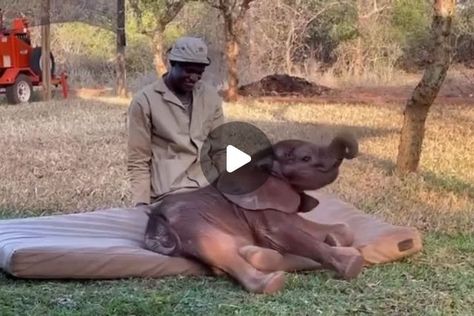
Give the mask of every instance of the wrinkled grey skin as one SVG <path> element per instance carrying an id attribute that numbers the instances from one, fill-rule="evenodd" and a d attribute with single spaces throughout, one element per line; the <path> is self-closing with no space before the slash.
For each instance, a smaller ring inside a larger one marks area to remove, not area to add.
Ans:
<path id="1" fill-rule="evenodd" d="M 358 142 L 349 135 L 341 135 L 334 138 L 330 145 L 325 147 L 299 140 L 287 140 L 276 143 L 269 152 L 273 155 L 274 162 L 270 170 L 263 167 L 257 172 L 268 172 L 270 176 L 263 186 L 253 192 L 242 195 L 231 195 L 210 186 L 194 191 L 167 196 L 159 203 L 151 208 L 150 217 L 145 234 L 145 244 L 148 249 L 166 255 L 181 256 L 197 260 L 216 270 L 223 271 L 235 279 L 248 291 L 258 293 L 274 293 L 284 286 L 284 271 L 296 270 L 307 265 L 301 261 L 318 262 L 323 267 L 335 271 L 338 276 L 348 279 L 356 277 L 362 269 L 363 259 L 357 250 L 348 246 L 352 243 L 353 237 L 347 226 L 342 224 L 326 225 L 315 223 L 302 218 L 297 213 L 311 211 L 319 202 L 302 191 L 319 189 L 333 182 L 338 176 L 340 166 L 344 159 L 352 159 L 358 154 Z M 300 258 L 293 263 L 287 264 L 275 263 L 283 257 Z M 247 183 L 245 177 L 252 177 L 256 170 L 246 173 L 242 171 L 242 181 L 238 181 L 237 185 Z M 257 256 L 261 263 L 255 264 Z"/>

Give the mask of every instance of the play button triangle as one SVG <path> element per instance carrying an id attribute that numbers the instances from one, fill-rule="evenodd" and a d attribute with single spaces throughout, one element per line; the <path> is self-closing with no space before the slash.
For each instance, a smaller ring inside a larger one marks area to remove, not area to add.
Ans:
<path id="1" fill-rule="evenodd" d="M 269 172 L 258 172 L 258 169 L 267 167 L 273 165 L 273 156 L 271 153 L 272 144 L 264 132 L 253 125 L 245 122 L 231 121 L 220 125 L 210 131 L 203 144 L 200 156 L 202 172 L 208 183 L 212 185 L 221 192 L 234 195 L 247 194 L 255 191 L 266 182 L 269 176 Z M 244 186 L 241 181 L 246 181 Z"/>
<path id="2" fill-rule="evenodd" d="M 236 170 L 245 165 L 251 161 L 251 156 L 231 145 L 226 146 L 226 171 L 230 173 L 231 173 Z"/>

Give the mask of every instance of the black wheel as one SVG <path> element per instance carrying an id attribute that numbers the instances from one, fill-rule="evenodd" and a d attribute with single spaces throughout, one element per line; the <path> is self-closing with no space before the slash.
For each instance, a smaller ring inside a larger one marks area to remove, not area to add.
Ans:
<path id="1" fill-rule="evenodd" d="M 42 48 L 40 47 L 34 47 L 32 51 L 30 57 L 30 67 L 37 76 L 42 77 L 42 68 L 41 64 L 42 54 Z M 55 72 L 55 61 L 54 57 L 52 53 L 50 53 L 51 74 L 52 76 Z"/>
<path id="2" fill-rule="evenodd" d="M 29 77 L 20 73 L 16 79 L 14 84 L 6 88 L 6 95 L 8 103 L 13 104 L 28 103 L 32 97 L 33 89 L 31 81 Z"/>

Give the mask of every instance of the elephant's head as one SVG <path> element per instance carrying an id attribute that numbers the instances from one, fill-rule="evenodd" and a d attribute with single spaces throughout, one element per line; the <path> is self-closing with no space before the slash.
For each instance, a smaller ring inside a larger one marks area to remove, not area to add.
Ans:
<path id="1" fill-rule="evenodd" d="M 244 208 L 251 209 L 278 209 L 288 213 L 308 211 L 317 205 L 318 201 L 307 195 L 302 191 L 320 189 L 336 180 L 339 173 L 339 168 L 344 159 L 352 159 L 358 155 L 358 143 L 355 138 L 348 134 L 340 134 L 333 139 L 328 146 L 324 146 L 301 140 L 285 140 L 274 144 L 268 153 L 273 157 L 272 164 L 263 164 L 259 165 L 259 161 L 268 161 L 268 159 L 262 159 L 255 161 L 251 172 L 241 172 L 251 177 L 255 175 L 255 166 L 257 165 L 260 172 L 265 172 L 271 175 L 262 186 L 252 192 L 244 194 L 231 194 L 222 192 L 228 199 Z M 239 183 L 249 182 L 243 179 Z"/>
<path id="2" fill-rule="evenodd" d="M 274 158 L 274 164 L 272 169 L 272 173 L 288 182 L 294 189 L 298 191 L 319 189 L 333 182 L 337 177 L 339 172 L 339 168 L 344 159 L 353 159 L 358 153 L 358 144 L 356 140 L 349 135 L 337 135 L 328 146 L 319 146 L 315 144 L 299 140 L 287 140 L 279 142 L 273 146 Z"/>

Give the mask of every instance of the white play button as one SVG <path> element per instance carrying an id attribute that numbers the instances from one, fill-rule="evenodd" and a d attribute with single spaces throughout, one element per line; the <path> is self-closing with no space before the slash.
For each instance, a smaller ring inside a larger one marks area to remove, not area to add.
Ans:
<path id="1" fill-rule="evenodd" d="M 208 183 L 212 185 L 221 192 L 229 194 L 246 194 L 254 191 L 266 182 L 269 176 L 269 172 L 256 172 L 260 168 L 266 165 L 266 171 L 273 163 L 273 155 L 271 155 L 272 143 L 261 130 L 251 124 L 244 122 L 233 121 L 219 125 L 211 131 L 203 144 L 200 155 L 201 165 L 201 169 Z M 238 185 L 245 175 L 250 172 L 256 176 L 244 185 Z M 223 181 L 216 181 L 221 177 Z"/>
<path id="2" fill-rule="evenodd" d="M 251 156 L 231 145 L 226 146 L 226 170 L 228 173 L 232 173 L 234 171 L 247 164 L 251 161 Z"/>

